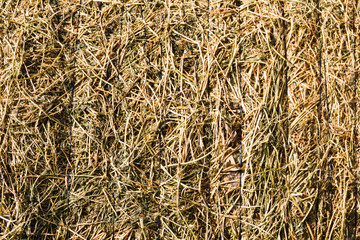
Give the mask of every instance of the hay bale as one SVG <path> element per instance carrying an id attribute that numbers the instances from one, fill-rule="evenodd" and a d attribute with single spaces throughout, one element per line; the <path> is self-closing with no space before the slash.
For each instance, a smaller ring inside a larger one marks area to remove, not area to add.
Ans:
<path id="1" fill-rule="evenodd" d="M 351 27 L 352 5 L 347 1 L 321 1 L 321 37 L 316 39 L 315 2 L 286 1 L 284 6 L 285 18 L 281 16 L 280 3 L 244 0 L 240 8 L 237 1 L 210 1 L 210 9 L 207 1 L 82 1 L 81 5 L 75 1 L 3 1 L 0 17 L 0 92 L 0 170 L 2 190 L 0 194 L 0 236 L 5 239 L 64 239 L 69 225 L 71 239 L 112 239 L 112 215 L 115 220 L 115 236 L 119 239 L 156 239 L 158 228 L 157 218 L 160 217 L 162 239 L 237 239 L 241 213 L 243 239 L 310 239 L 319 236 L 336 239 L 344 239 L 353 236 L 354 206 L 353 120 L 353 60 L 351 43 L 355 35 Z M 324 100 L 319 122 L 317 108 L 319 94 L 317 55 L 320 40 L 322 44 L 322 57 L 326 66 L 322 76 L 327 78 L 329 121 L 325 121 L 326 110 Z M 287 53 L 289 104 L 289 151 L 286 150 L 286 112 L 282 39 L 282 19 L 287 23 Z M 245 164 L 240 194 L 238 159 L 239 142 L 230 147 L 233 129 L 238 127 L 241 118 L 243 130 L 242 153 Z M 161 149 L 161 186 L 158 194 L 158 153 Z M 243 48 L 241 63 L 241 86 L 238 50 L 240 43 Z M 72 80 L 75 84 L 72 112 L 70 108 Z M 328 180 L 330 159 L 332 162 L 332 179 Z M 162 138 L 162 150 L 156 137 L 160 131 Z M 238 21 L 239 10 L 242 17 L 241 33 Z M 68 153 L 70 142 L 72 146 L 71 160 Z M 71 139 L 69 135 L 70 123 L 73 129 Z M 66 178 L 70 191 L 67 196 Z M 68 199 L 70 213 L 66 213 Z"/>

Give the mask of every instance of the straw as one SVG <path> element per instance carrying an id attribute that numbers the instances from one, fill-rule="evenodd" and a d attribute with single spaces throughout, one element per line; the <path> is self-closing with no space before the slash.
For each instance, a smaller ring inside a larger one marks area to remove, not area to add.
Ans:
<path id="1" fill-rule="evenodd" d="M 321 1 L 320 40 L 315 19 L 318 9 L 313 1 L 285 1 L 283 15 L 278 3 L 245 0 L 241 3 L 228 1 L 211 1 L 209 10 L 207 0 L 192 1 L 178 0 L 163 2 L 133 1 L 82 1 L 80 13 L 77 1 L 29 1 L 2 1 L 0 25 L 0 239 L 66 239 L 67 232 L 70 239 L 155 239 L 160 235 L 162 239 L 240 239 L 298 239 L 352 239 L 357 232 L 357 151 L 354 100 L 354 82 L 357 64 L 352 52 L 359 52 L 351 19 L 359 20 L 353 1 Z M 318 46 L 322 40 L 322 106 L 319 118 Z M 286 58 L 284 54 L 283 23 L 286 31 Z M 284 65 L 286 63 L 288 86 L 285 92 Z M 327 194 L 331 172 L 331 199 Z M 159 149 L 158 129 L 161 124 L 161 145 Z M 160 167 L 158 161 L 158 151 L 162 153 Z M 160 199 L 158 180 L 161 174 Z M 320 124 L 322 140 L 318 141 Z M 97 7 L 102 2 L 101 16 Z M 242 24 L 239 33 L 239 12 Z M 71 162 L 68 154 L 71 142 Z M 79 13 L 81 23 L 76 27 Z M 72 99 L 72 80 L 75 80 Z M 163 74 L 159 79 L 160 66 Z M 77 41 L 76 54 L 73 47 Z"/>

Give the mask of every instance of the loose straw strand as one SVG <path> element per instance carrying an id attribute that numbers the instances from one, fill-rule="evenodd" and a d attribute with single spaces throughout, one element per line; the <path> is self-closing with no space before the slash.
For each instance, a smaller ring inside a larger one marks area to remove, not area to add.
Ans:
<path id="1" fill-rule="evenodd" d="M 242 87 L 241 60 L 242 51 L 241 38 L 241 22 L 242 24 L 241 17 L 241 8 L 242 2 L 240 2 L 239 11 L 239 17 L 238 21 L 239 27 L 239 47 L 238 52 L 239 56 L 239 80 L 240 96 L 242 99 Z M 243 156 L 242 141 L 243 121 L 242 123 L 243 110 L 241 104 L 242 101 L 240 101 L 240 113 L 239 140 L 239 155 L 240 153 L 239 160 L 239 167 L 241 170 L 243 163 Z M 239 187 L 240 199 L 239 220 L 239 240 L 243 239 L 242 238 L 242 187 L 242 172 L 240 169 L 239 176 Z"/>
<path id="2" fill-rule="evenodd" d="M 72 122 L 73 108 L 73 103 L 75 87 L 75 71 L 72 76 L 71 85 L 71 94 L 70 103 L 69 124 L 69 139 L 68 158 L 69 160 L 67 164 L 66 173 L 67 196 L 67 208 L 66 213 L 67 211 L 66 234 L 66 240 L 68 240 L 70 235 L 69 226 L 70 207 L 70 170 L 72 159 L 72 126 L 73 120 Z M 80 10 L 82 3 L 82 1 L 80 0 L 80 6 L 78 12 L 78 18 L 76 24 L 76 33 L 77 31 L 76 39 L 74 45 L 74 57 L 72 65 L 73 65 L 73 69 L 75 69 L 76 59 L 76 53 L 78 44 L 79 36 L 78 38 L 79 32 Z"/>
<path id="3" fill-rule="evenodd" d="M 328 202 L 330 209 L 329 208 L 328 222 L 329 220 L 333 214 L 332 195 L 332 165 L 330 139 L 331 139 L 330 130 L 330 114 L 328 98 L 328 85 L 326 75 L 326 66 L 325 62 L 323 63 L 324 69 L 324 81 L 325 99 L 326 115 L 327 141 L 329 145 L 330 148 L 328 152 L 326 157 L 328 161 Z"/>
<path id="4" fill-rule="evenodd" d="M 115 194 L 113 190 L 112 195 L 112 207 L 113 211 L 112 218 L 112 240 L 115 240 Z"/>
<path id="5" fill-rule="evenodd" d="M 118 61 L 117 68 L 118 79 L 120 79 L 120 67 L 119 65 L 121 60 L 122 46 L 122 37 L 123 25 L 124 17 L 125 3 L 122 2 L 122 5 L 120 11 L 120 26 L 119 43 L 119 47 L 118 56 L 117 63 Z"/>
<path id="6" fill-rule="evenodd" d="M 238 18 L 239 30 L 239 47 L 238 51 L 239 63 L 239 79 L 240 95 L 242 99 L 242 66 L 241 62 L 242 52 L 242 46 L 240 42 L 241 30 L 241 22 L 242 24 L 241 17 L 241 9 L 242 2 L 240 2 Z M 241 104 L 240 106 L 240 116 L 239 137 L 239 155 L 240 153 L 239 160 L 239 167 L 241 170 L 243 163 L 243 158 L 242 139 L 242 135 L 243 125 L 242 118 L 243 112 Z M 242 238 L 242 172 L 240 169 L 239 176 L 239 186 L 240 200 L 239 221 L 239 240 L 243 239 Z"/>
<path id="7" fill-rule="evenodd" d="M 144 16 L 144 10 L 142 6 L 143 5 L 140 5 L 141 17 L 143 21 L 143 25 L 144 39 L 145 39 L 144 43 L 143 47 L 144 45 L 144 50 L 146 58 L 146 63 L 144 63 L 148 66 L 150 66 L 150 61 L 149 52 L 147 50 L 147 33 L 146 24 Z M 144 7 L 146 7 L 145 2 L 144 3 Z"/>
<path id="8" fill-rule="evenodd" d="M 320 0 L 316 0 L 316 10 L 315 8 L 316 14 L 316 36 L 318 43 L 318 57 L 317 55 L 318 67 L 317 80 L 319 89 L 318 94 L 319 98 L 317 106 L 318 110 L 318 124 L 319 122 L 318 131 L 318 163 L 320 163 L 321 159 L 320 143 L 321 139 L 321 112 L 322 96 L 321 98 L 322 91 L 321 78 L 322 68 L 321 70 L 322 62 L 322 45 L 320 39 L 321 36 L 320 31 L 320 17 L 321 13 L 320 4 Z M 319 224 L 318 226 L 319 217 L 319 213 L 320 189 L 320 184 L 321 172 L 316 176 L 318 176 L 317 181 L 317 193 L 315 201 L 315 211 L 317 224 L 316 225 L 316 236 L 318 236 L 318 232 Z"/>
<path id="9" fill-rule="evenodd" d="M 157 240 L 159 240 L 161 239 L 160 235 L 161 223 L 161 205 L 160 201 L 161 193 L 160 195 L 161 187 L 161 173 L 162 149 L 163 151 L 162 144 L 162 139 L 161 130 L 162 126 L 161 125 L 162 123 L 160 118 L 160 123 L 158 131 L 158 142 L 159 146 L 158 159 L 158 203 L 158 219 L 157 217 L 158 230 L 157 234 L 158 234 Z M 162 65 L 163 63 L 162 61 L 163 55 L 162 51 L 163 52 L 162 40 L 160 37 L 160 59 L 159 84 L 161 83 L 162 79 L 162 73 L 163 69 Z M 161 115 L 161 107 L 160 109 L 160 117 Z"/>
<path id="10" fill-rule="evenodd" d="M 355 0 L 355 3 L 353 7 L 353 24 L 352 28 L 354 36 L 353 37 L 353 53 L 354 73 L 354 77 L 353 104 L 354 117 L 353 136 L 353 149 L 354 171 L 354 177 L 355 175 L 354 182 L 354 196 L 355 200 L 354 209 L 354 239 L 356 239 L 357 233 L 357 221 L 358 215 L 357 208 L 358 202 L 357 204 L 358 199 L 357 180 L 357 126 L 357 80 L 358 76 L 356 63 L 357 60 L 356 55 L 356 21 L 356 17 L 355 19 L 356 13 L 356 9 L 358 5 L 358 0 Z"/>
<path id="11" fill-rule="evenodd" d="M 161 131 L 159 128 L 158 135 L 158 142 L 159 146 L 158 157 L 158 190 L 157 194 L 158 200 L 158 210 L 157 223 L 158 227 L 157 231 L 158 237 L 157 235 L 157 240 L 158 240 L 162 239 L 160 237 L 161 221 L 160 223 L 161 212 L 160 195 L 161 187 L 160 189 L 161 183 L 161 161 L 162 153 L 161 155 L 162 147 L 162 140 Z"/>
<path id="12" fill-rule="evenodd" d="M 285 12 L 284 10 L 285 6 L 284 1 L 281 1 L 281 12 L 282 20 L 281 18 L 282 30 L 282 42 L 284 54 L 283 69 L 283 78 L 285 86 L 285 96 L 284 94 L 285 102 L 285 110 L 284 108 L 285 116 L 285 132 L 284 136 L 285 142 L 285 164 L 288 165 L 289 163 L 289 104 L 288 83 L 288 76 L 287 55 L 287 37 L 286 30 L 287 32 L 285 17 Z M 291 206 L 289 201 L 289 205 L 288 205 L 286 210 L 287 220 L 285 223 L 285 229 L 287 236 L 289 233 L 289 218 Z M 287 169 L 287 173 L 289 173 L 289 169 Z M 288 186 L 288 190 L 289 192 L 289 188 Z"/>
<path id="13" fill-rule="evenodd" d="M 208 207 L 207 206 L 206 225 L 207 225 L 206 234 L 207 237 L 211 236 L 212 227 L 211 224 L 212 217 L 211 212 L 211 199 L 210 201 L 211 195 L 211 175 L 210 177 L 211 171 L 210 173 L 211 165 L 211 158 L 208 159 L 207 174 L 207 186 L 206 203 Z M 207 70 L 211 69 L 210 68 L 210 37 L 209 39 L 210 31 L 210 4 L 211 4 L 210 0 L 208 0 L 207 3 L 207 26 L 206 37 L 207 45 L 206 49 L 207 55 Z M 210 100 L 210 76 L 208 73 L 206 76 L 207 80 L 206 85 L 207 83 L 206 90 L 206 97 L 209 102 Z M 210 102 L 209 105 L 205 108 L 207 108 L 207 115 L 210 111 Z M 208 148 L 208 144 L 210 143 L 205 144 L 207 150 Z"/>
<path id="14" fill-rule="evenodd" d="M 282 0 L 281 5 L 282 23 L 282 30 L 283 28 L 282 37 L 283 42 L 284 58 L 284 70 L 285 90 L 285 115 L 286 121 L 285 125 L 286 145 L 286 163 L 290 162 L 289 161 L 289 103 L 288 84 L 288 76 L 287 57 L 287 51 L 286 32 L 286 25 L 284 7 L 284 3 Z"/>

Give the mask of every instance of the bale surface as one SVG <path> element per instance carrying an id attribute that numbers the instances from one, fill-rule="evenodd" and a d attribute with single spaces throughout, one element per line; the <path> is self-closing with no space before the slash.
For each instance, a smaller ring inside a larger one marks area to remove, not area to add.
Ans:
<path id="1" fill-rule="evenodd" d="M 163 239 L 238 239 L 241 216 L 243 239 L 353 239 L 355 219 L 356 157 L 358 153 L 354 140 L 355 107 L 358 98 L 355 94 L 354 74 L 358 67 L 358 9 L 353 13 L 353 0 L 323 0 L 318 8 L 315 1 L 204 1 L 99 1 L 12 0 L 0 2 L 0 184 L 0 239 L 65 239 L 68 227 L 70 239 L 112 239 L 113 219 L 115 239 L 156 239 L 158 231 Z M 240 143 L 244 165 L 240 185 L 239 176 Z M 233 137 L 242 129 L 243 141 Z M 286 36 L 287 59 L 283 43 L 284 31 Z M 352 26 L 354 15 L 356 27 L 355 33 Z M 159 157 L 161 180 L 159 192 Z M 319 69 L 320 51 L 322 63 Z"/>

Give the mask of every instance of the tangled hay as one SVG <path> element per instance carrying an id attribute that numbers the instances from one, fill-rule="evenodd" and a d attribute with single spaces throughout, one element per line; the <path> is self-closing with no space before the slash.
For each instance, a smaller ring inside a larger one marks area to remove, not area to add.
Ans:
<path id="1" fill-rule="evenodd" d="M 355 202 L 354 123 L 354 66 L 358 66 L 352 53 L 352 42 L 358 33 L 352 30 L 353 0 L 323 0 L 319 9 L 313 1 L 284 1 L 284 18 L 279 1 L 223 1 L 194 1 L 87 1 L 16 1 L 1 1 L 0 28 L 0 92 L 0 172 L 1 176 L 0 211 L 0 239 L 64 239 L 69 226 L 70 239 L 112 239 L 112 215 L 116 239 L 156 239 L 159 230 L 162 239 L 237 239 L 241 217 L 243 239 L 345 239 L 354 236 Z M 239 141 L 231 140 L 241 125 L 243 133 L 242 146 L 244 163 L 241 186 L 239 180 Z M 317 80 L 319 71 L 318 60 L 320 47 L 322 43 L 322 107 L 318 118 L 320 84 Z M 285 60 L 282 38 L 282 21 L 286 21 L 287 56 Z M 289 124 L 289 152 L 286 151 L 286 118 Z M 285 70 L 288 75 L 288 109 L 286 109 Z M 160 155 L 161 185 L 158 193 L 158 155 Z M 75 84 L 72 111 L 70 107 L 73 80 Z M 329 121 L 326 121 L 327 110 L 325 100 L 329 103 Z M 238 53 L 239 45 L 244 49 L 241 58 Z M 70 141 L 72 146 L 71 159 L 68 153 Z M 327 81 L 327 96 L 324 90 L 325 77 Z M 316 14 L 320 14 L 320 23 L 316 23 Z M 68 131 L 70 123 L 72 127 L 71 138 Z M 239 33 L 239 13 L 242 21 Z M 68 199 L 70 214 L 66 211 Z"/>

